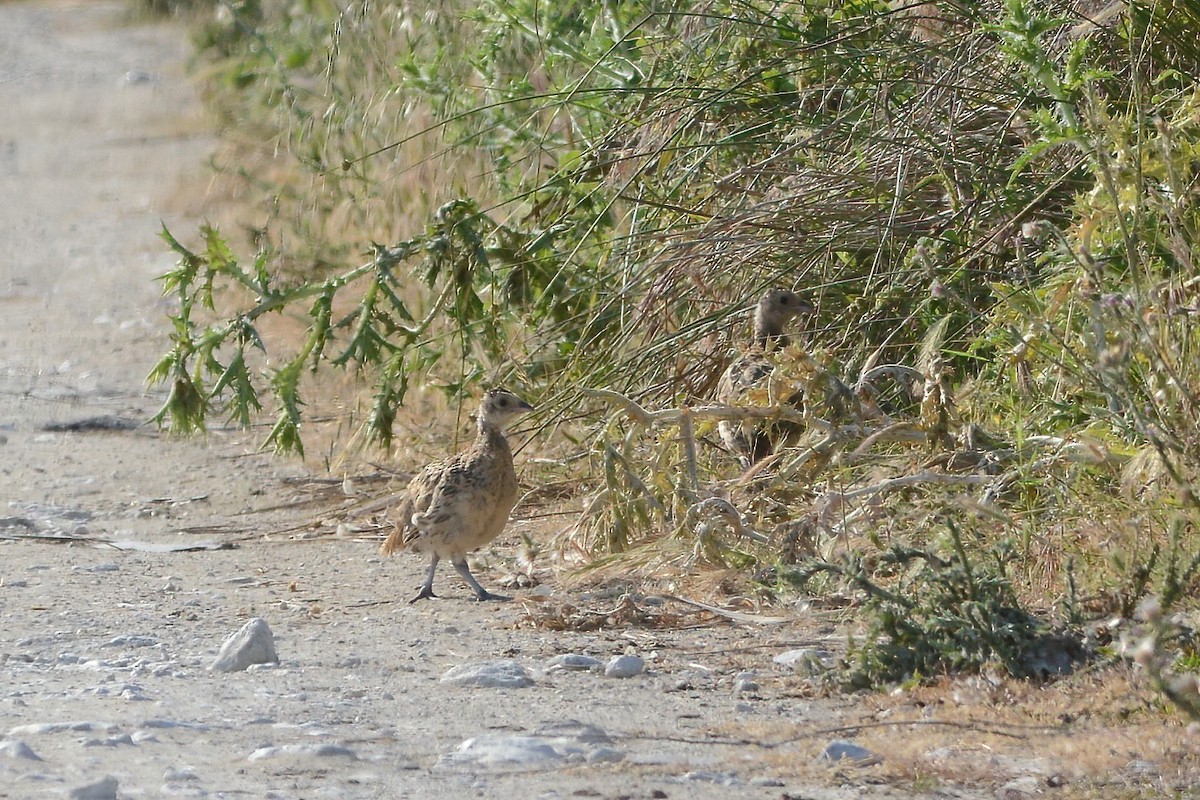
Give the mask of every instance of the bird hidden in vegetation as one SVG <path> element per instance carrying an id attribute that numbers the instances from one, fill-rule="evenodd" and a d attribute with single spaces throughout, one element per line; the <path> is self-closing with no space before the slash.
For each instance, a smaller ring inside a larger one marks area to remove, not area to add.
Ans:
<path id="1" fill-rule="evenodd" d="M 810 303 L 795 293 L 784 289 L 774 288 L 766 292 L 760 299 L 753 312 L 753 337 L 750 348 L 727 368 L 719 381 L 716 400 L 725 405 L 745 405 L 750 391 L 765 381 L 775 368 L 769 354 L 789 344 L 784 329 L 796 317 L 812 315 L 814 308 Z M 722 420 L 718 425 L 719 434 L 726 447 L 738 456 L 744 470 L 770 454 L 775 444 L 767 425 L 746 420 Z"/>

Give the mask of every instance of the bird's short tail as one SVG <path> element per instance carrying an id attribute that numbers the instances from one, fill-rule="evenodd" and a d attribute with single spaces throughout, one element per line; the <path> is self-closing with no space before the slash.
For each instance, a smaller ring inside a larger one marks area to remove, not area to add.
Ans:
<path id="1" fill-rule="evenodd" d="M 405 497 L 401 503 L 394 518 L 398 521 L 380 549 L 380 555 L 387 556 L 404 549 L 406 543 L 404 534 L 411 524 L 412 506 L 411 498 Z"/>
<path id="2" fill-rule="evenodd" d="M 397 525 L 393 529 L 383 544 L 380 549 L 380 554 L 384 556 L 388 556 L 400 550 L 404 549 L 404 526 Z"/>

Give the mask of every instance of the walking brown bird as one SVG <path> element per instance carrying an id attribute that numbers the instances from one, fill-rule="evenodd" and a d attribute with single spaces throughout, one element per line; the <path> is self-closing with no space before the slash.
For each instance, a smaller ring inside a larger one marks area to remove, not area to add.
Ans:
<path id="1" fill-rule="evenodd" d="M 753 312 L 753 339 L 746 353 L 728 367 L 719 381 L 716 399 L 721 403 L 734 406 L 744 404 L 751 389 L 762 383 L 773 371 L 775 366 L 768 354 L 787 345 L 789 340 L 784 331 L 788 323 L 800 316 L 811 315 L 815 309 L 809 302 L 793 292 L 775 287 L 767 291 L 760 299 Z M 722 440 L 728 448 L 738 456 L 744 469 L 770 454 L 775 444 L 766 426 L 749 421 L 722 420 L 717 425 Z"/>
<path id="2" fill-rule="evenodd" d="M 433 580 L 439 560 L 448 559 L 479 601 L 510 599 L 485 590 L 470 572 L 465 556 L 493 540 L 504 528 L 517 499 L 518 489 L 511 449 L 504 435 L 506 424 L 532 410 L 532 406 L 514 394 L 501 389 L 491 389 L 484 395 L 477 418 L 477 436 L 470 447 L 448 459 L 432 463 L 411 479 L 400 504 L 398 524 L 381 547 L 381 554 L 387 555 L 405 548 L 432 555 L 427 576 L 419 592 L 410 602 L 434 597 Z"/>

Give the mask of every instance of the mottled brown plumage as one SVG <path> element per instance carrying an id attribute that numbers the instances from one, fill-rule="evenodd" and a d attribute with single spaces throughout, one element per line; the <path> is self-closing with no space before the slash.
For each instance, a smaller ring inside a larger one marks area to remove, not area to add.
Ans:
<path id="1" fill-rule="evenodd" d="M 507 391 L 492 389 L 483 398 L 477 420 L 477 437 L 469 448 L 448 459 L 430 464 L 411 479 L 398 509 L 398 523 L 380 550 L 384 556 L 405 548 L 432 555 L 427 577 L 419 592 L 410 602 L 434 596 L 432 585 L 437 565 L 442 558 L 448 559 L 474 592 L 478 600 L 508 599 L 483 590 L 468 568 L 466 555 L 491 541 L 502 531 L 517 500 L 518 488 L 511 450 L 503 432 L 507 422 L 533 409 L 528 403 Z"/>
<path id="2" fill-rule="evenodd" d="M 770 353 L 789 344 L 784 330 L 786 325 L 798 316 L 811 314 L 814 310 L 812 305 L 795 293 L 777 287 L 765 293 L 756 305 L 753 316 L 753 339 L 749 350 L 729 366 L 720 379 L 717 390 L 717 401 L 729 405 L 744 405 L 750 390 L 762 383 L 775 368 Z M 766 428 L 748 421 L 723 420 L 718 425 L 720 436 L 725 445 L 738 456 L 744 469 L 772 453 L 773 443 Z"/>

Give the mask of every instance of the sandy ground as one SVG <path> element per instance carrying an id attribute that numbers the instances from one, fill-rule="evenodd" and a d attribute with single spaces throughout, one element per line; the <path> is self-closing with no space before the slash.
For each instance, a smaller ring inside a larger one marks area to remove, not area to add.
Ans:
<path id="1" fill-rule="evenodd" d="M 153 281 L 173 260 L 156 235 L 161 219 L 186 235 L 198 221 L 170 209 L 205 185 L 203 161 L 216 145 L 184 74 L 185 36 L 174 26 L 125 22 L 119 2 L 0 3 L 0 512 L 0 797 L 213 797 L 302 798 L 484 797 L 713 798 L 1033 797 L 1095 786 L 1185 788 L 1196 768 L 1178 729 L 1149 717 L 1150 732 L 1088 709 L 1089 678 L 1057 697 L 1067 711 L 1041 714 L 1013 687 L 961 685 L 945 697 L 824 697 L 771 663 L 779 652 L 831 642 L 831 627 L 797 610 L 767 610 L 788 620 L 770 625 L 737 623 L 675 603 L 638 599 L 640 617 L 618 597 L 547 583 L 507 604 L 475 604 L 449 569 L 438 580 L 444 600 L 406 605 L 425 568 L 415 556 L 380 560 L 374 532 L 335 532 L 385 487 L 364 477 L 358 497 L 344 497 L 341 483 L 254 451 L 254 436 L 218 429 L 203 441 L 179 441 L 138 425 L 163 399 L 142 382 L 165 342 L 167 310 Z M 279 666 L 227 674 L 208 670 L 223 641 L 253 616 L 265 619 L 274 633 Z M 441 681 L 451 667 L 506 659 L 532 678 L 525 688 L 464 687 Z M 645 659 L 645 670 L 627 679 L 551 668 L 551 658 L 570 653 L 606 659 L 629 653 Z M 883 758 L 881 764 L 831 765 L 817 757 L 835 739 L 852 739 Z M 594 613 L 592 630 L 556 630 L 548 622 L 567 602 Z M 1113 704 L 1146 705 L 1118 681 Z M 493 588 L 502 572 L 484 567 L 477 574 Z"/>

